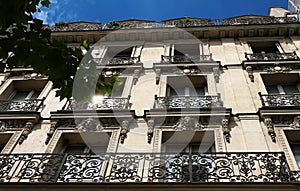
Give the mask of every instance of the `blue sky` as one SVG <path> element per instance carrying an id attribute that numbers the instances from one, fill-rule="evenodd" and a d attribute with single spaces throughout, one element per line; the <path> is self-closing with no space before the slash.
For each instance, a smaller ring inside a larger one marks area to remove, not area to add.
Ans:
<path id="1" fill-rule="evenodd" d="M 235 16 L 248 14 L 267 15 L 270 6 L 279 6 L 287 9 L 287 0 L 51 0 L 52 3 L 48 9 L 43 8 L 42 12 L 37 14 L 36 16 L 44 20 L 44 23 L 53 25 L 55 23 L 63 21 L 65 22 L 76 21 L 89 21 L 105 23 L 112 21 L 128 19 L 134 18 L 141 19 L 159 21 L 174 18 L 187 16 L 194 17 L 209 18 L 213 19 L 226 18 Z"/>

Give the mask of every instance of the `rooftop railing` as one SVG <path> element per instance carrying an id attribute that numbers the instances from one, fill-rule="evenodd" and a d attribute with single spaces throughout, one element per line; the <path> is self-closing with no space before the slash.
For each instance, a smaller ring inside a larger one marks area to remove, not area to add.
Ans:
<path id="1" fill-rule="evenodd" d="M 211 20 L 212 19 L 203 19 L 189 20 L 187 21 L 183 19 L 179 20 L 165 21 L 160 22 L 142 23 L 144 22 L 138 23 L 134 23 L 134 25 L 124 26 L 120 25 L 119 27 L 113 26 L 115 27 L 111 28 L 109 26 L 98 23 L 79 24 L 75 23 L 66 24 L 61 26 L 44 26 L 53 31 L 83 31 L 88 30 L 92 31 L 101 30 L 122 29 L 141 28 L 160 28 L 177 27 L 181 28 L 186 27 L 190 27 L 213 26 L 218 26 L 227 25 L 231 26 L 236 25 L 264 25 L 269 24 L 292 23 L 298 23 L 297 17 L 292 16 L 290 17 L 260 17 L 254 18 L 248 17 L 250 18 L 231 18 Z"/>

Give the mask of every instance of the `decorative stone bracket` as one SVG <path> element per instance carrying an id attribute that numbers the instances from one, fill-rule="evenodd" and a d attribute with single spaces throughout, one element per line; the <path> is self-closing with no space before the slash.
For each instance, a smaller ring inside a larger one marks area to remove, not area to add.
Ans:
<path id="1" fill-rule="evenodd" d="M 21 134 L 21 136 L 19 140 L 19 144 L 22 144 L 23 142 L 28 136 L 31 132 L 34 125 L 35 124 L 31 121 L 27 121 L 25 125 Z"/>
<path id="2" fill-rule="evenodd" d="M 155 124 L 154 120 L 149 120 L 147 124 L 148 126 L 147 137 L 148 139 L 147 140 L 148 144 L 150 144 L 152 140 L 154 131 Z"/>
<path id="3" fill-rule="evenodd" d="M 47 137 L 45 143 L 46 144 L 48 144 L 54 133 L 57 128 L 58 124 L 57 126 L 58 122 L 56 120 L 55 122 L 51 122 L 51 124 L 49 132 L 47 133 Z"/>
<path id="4" fill-rule="evenodd" d="M 254 81 L 253 69 L 252 66 L 248 66 L 247 65 L 246 70 L 251 81 L 251 82 L 255 82 Z"/>
<path id="5" fill-rule="evenodd" d="M 4 120 L 0 121 L 0 132 L 4 132 L 8 130 L 14 130 L 12 131 L 18 130 L 22 130 L 21 135 L 19 140 L 19 144 L 22 144 L 23 142 L 28 136 L 30 134 L 35 123 L 35 120 L 27 120 L 29 121 L 18 119 L 14 119 L 16 120 Z"/>
<path id="6" fill-rule="evenodd" d="M 268 134 L 270 135 L 272 141 L 275 142 L 276 142 L 276 134 L 275 132 L 273 123 L 271 118 L 266 118 L 265 117 L 264 122 L 268 130 Z"/>
<path id="7" fill-rule="evenodd" d="M 230 143 L 230 136 L 231 138 L 230 131 L 231 131 L 229 125 L 229 120 L 227 119 L 223 119 L 222 122 L 222 128 L 224 137 L 226 141 L 226 142 Z"/>
<path id="8" fill-rule="evenodd" d="M 216 83 L 219 83 L 220 75 L 220 71 L 219 67 L 214 67 L 213 69 L 213 73 Z"/>
<path id="9" fill-rule="evenodd" d="M 160 80 L 161 73 L 161 69 L 155 69 L 156 77 L 155 76 L 156 81 L 156 85 L 158 85 Z"/>
<path id="10" fill-rule="evenodd" d="M 133 75 L 133 84 L 135 85 L 137 83 L 138 79 L 140 76 L 141 71 L 139 69 L 135 69 Z"/>
<path id="11" fill-rule="evenodd" d="M 121 127 L 120 138 L 120 142 L 122 145 L 127 137 L 127 133 L 129 132 L 129 121 L 125 120 L 123 121 L 122 122 Z"/>

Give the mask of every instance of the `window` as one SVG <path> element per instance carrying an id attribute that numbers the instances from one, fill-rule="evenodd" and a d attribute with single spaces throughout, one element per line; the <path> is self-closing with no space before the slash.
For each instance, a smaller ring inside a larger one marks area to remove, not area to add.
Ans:
<path id="1" fill-rule="evenodd" d="M 268 94 L 291 94 L 300 93 L 300 81 L 299 74 L 272 74 L 270 75 L 262 75 L 262 78 L 266 88 Z"/>
<path id="2" fill-rule="evenodd" d="M 175 56 L 196 56 L 204 53 L 200 51 L 200 48 L 202 44 L 176 44 L 172 46 L 171 49 L 170 53 L 172 57 L 172 53 Z"/>
<path id="3" fill-rule="evenodd" d="M 3 88 L 0 94 L 0 99 L 1 109 L 4 111 L 38 111 L 41 107 L 43 104 L 43 98 L 41 98 L 41 94 L 48 82 L 47 80 L 14 80 L 10 81 L 6 81 L 8 82 L 7 84 L 3 84 Z"/>
<path id="4" fill-rule="evenodd" d="M 300 131 L 294 130 L 286 130 L 285 133 L 287 139 L 289 143 L 290 148 L 294 156 L 296 162 L 299 168 L 300 168 Z"/>
<path id="5" fill-rule="evenodd" d="M 173 132 L 175 131 L 172 131 L 168 132 L 163 132 L 162 141 L 162 151 L 168 153 L 177 153 L 179 152 L 192 154 L 193 153 L 210 153 L 215 152 L 215 144 L 213 131 L 179 131 Z"/>
<path id="6" fill-rule="evenodd" d="M 214 171 L 216 166 L 212 163 L 213 159 L 209 153 L 215 152 L 215 146 L 214 135 L 213 131 L 175 131 L 169 132 L 163 132 L 162 141 L 162 149 L 163 153 L 166 153 L 167 157 L 165 157 L 164 166 L 165 171 L 164 173 L 165 177 L 164 178 L 166 182 L 205 182 L 212 178 L 210 172 Z M 203 156 L 203 163 L 199 162 L 202 158 Z M 205 153 L 205 157 L 202 155 L 197 155 Z"/>
<path id="7" fill-rule="evenodd" d="M 22 101 L 32 99 L 37 99 L 41 92 L 42 91 L 36 90 L 23 91 L 21 90 L 15 90 L 12 94 L 11 96 L 11 100 L 16 101 Z"/>
<path id="8" fill-rule="evenodd" d="M 168 77 L 167 82 L 168 80 L 167 91 L 167 96 L 203 96 L 205 95 L 207 91 L 206 82 L 205 78 L 202 76 L 188 76 L 190 77 L 183 76 L 179 76 L 181 77 Z"/>
<path id="9" fill-rule="evenodd" d="M 11 137 L 13 135 L 10 133 L 1 133 L 0 136 L 0 154 L 4 148 Z"/>
<path id="10" fill-rule="evenodd" d="M 123 47 L 117 46 L 119 47 L 108 47 L 106 56 L 109 58 L 115 57 L 113 58 L 127 57 L 131 57 L 134 49 L 134 47 Z"/>
<path id="11" fill-rule="evenodd" d="M 103 133 L 87 132 L 83 132 L 81 133 L 63 133 L 54 151 L 56 153 L 78 154 L 97 154 L 106 153 L 110 138 L 111 133 Z"/>
<path id="12" fill-rule="evenodd" d="M 253 53 L 276 53 L 283 52 L 283 50 L 280 45 L 278 41 L 255 41 L 253 42 L 248 42 L 249 46 Z"/>

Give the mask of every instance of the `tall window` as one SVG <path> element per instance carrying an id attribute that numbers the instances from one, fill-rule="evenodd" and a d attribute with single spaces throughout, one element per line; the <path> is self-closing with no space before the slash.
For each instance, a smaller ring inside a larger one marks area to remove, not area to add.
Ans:
<path id="1" fill-rule="evenodd" d="M 63 133 L 56 147 L 54 152 L 57 153 L 79 154 L 97 154 L 106 153 L 110 138 L 110 133 L 103 133 L 91 132 L 85 133 L 87 132 L 84 132 L 80 133 Z"/>
<path id="2" fill-rule="evenodd" d="M 215 144 L 213 131 L 180 131 L 172 132 L 174 131 L 170 132 L 163 132 L 162 142 L 163 148 L 162 146 L 162 151 L 168 153 L 177 153 L 179 152 L 192 154 L 193 153 L 210 153 L 215 152 Z"/>
<path id="3" fill-rule="evenodd" d="M 278 41 L 254 41 L 252 42 L 248 42 L 249 45 L 253 53 L 276 53 L 283 52 L 283 50 L 280 45 Z"/>
<path id="4" fill-rule="evenodd" d="M 300 168 L 300 131 L 296 130 L 292 130 L 288 131 L 289 130 L 285 131 L 285 134 L 287 139 L 289 143 L 290 148 L 294 156 L 296 162 L 299 168 Z"/>
<path id="5" fill-rule="evenodd" d="M 265 85 L 266 89 L 269 94 L 291 94 L 300 93 L 300 79 L 299 74 L 270 74 L 266 75 L 262 75 L 262 78 Z"/>
<path id="6" fill-rule="evenodd" d="M 11 137 L 13 135 L 10 133 L 1 133 L 0 136 L 0 154 L 4 148 Z"/>
<path id="7" fill-rule="evenodd" d="M 207 86 L 205 78 L 202 76 L 188 76 L 190 77 L 183 76 L 177 77 L 168 77 L 167 94 L 167 96 L 203 96 L 206 94 L 207 90 Z"/>

